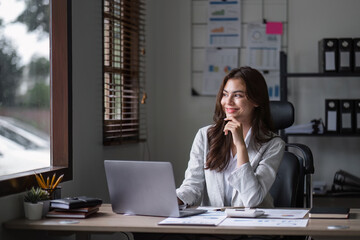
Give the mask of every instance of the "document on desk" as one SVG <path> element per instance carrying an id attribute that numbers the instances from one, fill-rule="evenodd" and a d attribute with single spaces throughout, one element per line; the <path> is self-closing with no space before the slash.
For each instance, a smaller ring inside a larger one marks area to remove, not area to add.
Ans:
<path id="1" fill-rule="evenodd" d="M 226 219 L 226 214 L 223 212 L 208 211 L 208 212 L 198 215 L 188 217 L 176 218 L 169 217 L 158 223 L 160 225 L 197 225 L 216 226 L 220 224 L 220 223 Z"/>
<path id="2" fill-rule="evenodd" d="M 265 218 L 267 219 L 261 218 L 227 218 L 218 225 L 221 226 L 229 226 L 250 227 L 306 227 L 308 222 L 308 219 L 273 219 Z"/>
<path id="3" fill-rule="evenodd" d="M 262 218 L 266 218 L 277 219 L 279 218 L 282 219 L 301 219 L 305 217 L 309 210 L 303 209 L 260 209 L 260 208 L 256 210 L 260 210 L 264 211 L 264 215 L 260 217 Z"/>

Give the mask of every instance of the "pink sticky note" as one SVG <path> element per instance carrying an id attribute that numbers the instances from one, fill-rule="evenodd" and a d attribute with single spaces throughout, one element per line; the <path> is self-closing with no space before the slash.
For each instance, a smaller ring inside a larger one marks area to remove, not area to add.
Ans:
<path id="1" fill-rule="evenodd" d="M 275 34 L 282 35 L 283 31 L 283 26 L 282 22 L 267 22 L 266 25 L 266 34 Z"/>

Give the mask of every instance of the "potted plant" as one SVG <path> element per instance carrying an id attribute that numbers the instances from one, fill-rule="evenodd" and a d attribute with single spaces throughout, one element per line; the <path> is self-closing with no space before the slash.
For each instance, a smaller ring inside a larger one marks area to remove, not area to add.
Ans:
<path id="1" fill-rule="evenodd" d="M 25 217 L 30 220 L 36 220 L 41 219 L 43 211 L 43 205 L 44 205 L 43 201 L 49 199 L 49 195 L 47 191 L 44 190 L 39 187 L 35 188 L 33 187 L 25 194 L 24 199 L 24 207 Z"/>

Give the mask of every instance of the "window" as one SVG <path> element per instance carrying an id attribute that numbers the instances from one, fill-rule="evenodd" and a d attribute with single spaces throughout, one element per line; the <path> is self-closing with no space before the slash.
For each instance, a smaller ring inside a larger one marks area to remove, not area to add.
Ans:
<path id="1" fill-rule="evenodd" d="M 118 144 L 128 142 L 138 142 L 146 139 L 145 116 L 145 103 L 146 99 L 144 69 L 145 67 L 145 43 L 144 14 L 145 8 L 144 3 L 140 0 L 104 0 L 103 24 L 104 32 L 103 46 L 104 56 L 103 70 L 104 72 L 104 118 L 103 141 L 104 145 Z"/>
<path id="2" fill-rule="evenodd" d="M 50 22 L 49 1 L 19 0 L 0 0 L 0 100 L 0 176 L 8 175 L 50 166 L 50 97 L 49 36 Z"/>
<path id="3" fill-rule="evenodd" d="M 71 22 L 70 21 L 70 0 L 62 1 L 56 1 L 54 0 L 50 2 L 51 46 L 50 61 L 50 68 L 51 110 L 50 118 L 51 122 L 50 138 L 51 148 L 50 154 L 51 156 L 51 166 L 46 168 L 36 170 L 46 176 L 51 175 L 55 172 L 58 174 L 64 174 L 64 181 L 72 179 L 72 162 L 71 158 L 72 154 L 71 147 L 71 93 L 71 47 L 69 43 Z M 0 176 L 0 196 L 3 196 L 23 191 L 37 184 L 32 171 L 28 171 L 4 176 Z"/>

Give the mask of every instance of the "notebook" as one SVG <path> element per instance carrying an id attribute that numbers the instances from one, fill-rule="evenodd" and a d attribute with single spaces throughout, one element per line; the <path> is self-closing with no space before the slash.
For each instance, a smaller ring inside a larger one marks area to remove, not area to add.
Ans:
<path id="1" fill-rule="evenodd" d="M 310 209 L 309 214 L 309 218 L 348 218 L 349 216 L 350 208 L 344 207 L 314 207 Z"/>
<path id="2" fill-rule="evenodd" d="M 188 209 L 180 210 L 178 205 L 174 178 L 172 166 L 170 162 L 140 161 L 106 160 L 104 162 L 108 188 L 113 211 L 116 213 L 136 215 L 162 216 L 167 217 L 182 217 L 200 214 L 206 212 L 206 210 L 201 209 Z"/>

